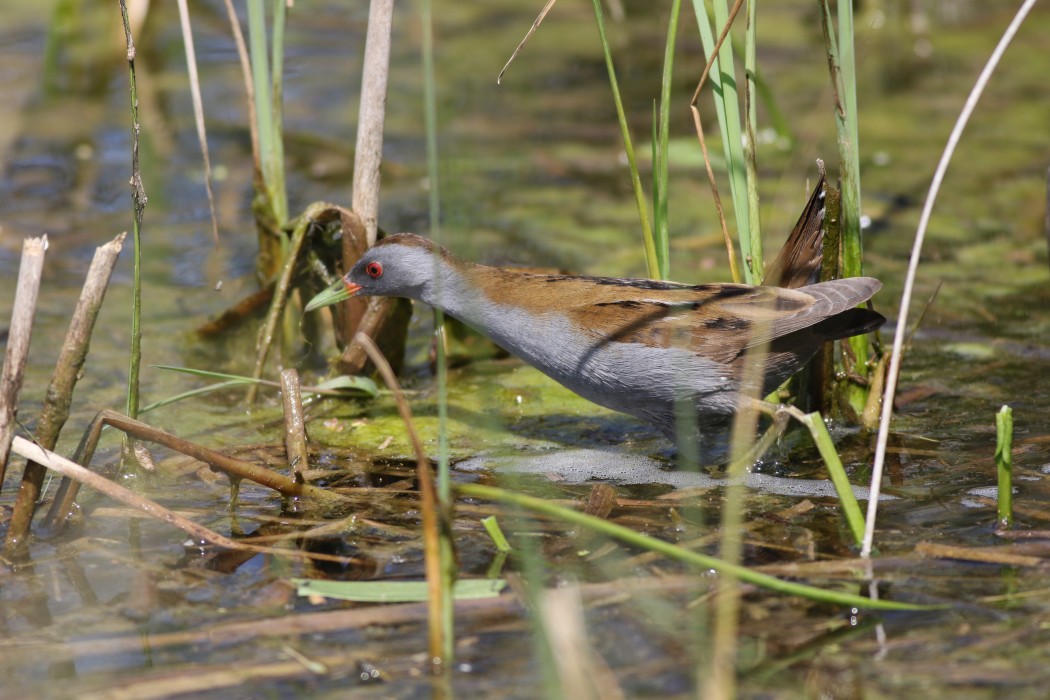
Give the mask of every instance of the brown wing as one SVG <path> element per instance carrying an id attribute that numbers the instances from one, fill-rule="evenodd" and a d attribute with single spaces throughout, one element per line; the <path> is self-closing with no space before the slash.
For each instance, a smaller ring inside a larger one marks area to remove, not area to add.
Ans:
<path id="1" fill-rule="evenodd" d="M 813 325 L 865 301 L 882 286 L 878 281 L 870 278 L 854 278 L 812 285 L 799 290 L 728 284 L 717 284 L 654 290 L 648 294 L 636 289 L 626 298 L 587 302 L 567 309 L 567 315 L 581 327 L 588 328 L 597 341 L 605 343 L 638 343 L 655 347 L 687 347 L 695 353 L 718 362 L 729 363 L 749 347 L 765 343 Z"/>

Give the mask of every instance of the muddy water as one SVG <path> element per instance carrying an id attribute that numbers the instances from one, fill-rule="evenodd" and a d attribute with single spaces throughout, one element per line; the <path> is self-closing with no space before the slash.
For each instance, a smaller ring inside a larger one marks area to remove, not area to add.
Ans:
<path id="1" fill-rule="evenodd" d="M 852 617 L 841 610 L 758 593 L 749 595 L 742 620 L 741 681 L 744 696 L 794 697 L 827 689 L 892 696 L 1041 697 L 1047 674 L 1045 582 L 1039 566 L 971 564 L 921 554 L 925 545 L 1002 546 L 985 488 L 993 486 L 994 414 L 1005 402 L 1015 407 L 1018 527 L 1038 531 L 1049 520 L 1046 374 L 1050 360 L 1046 241 L 1042 235 L 1047 145 L 1043 13 L 1033 16 L 1006 57 L 956 156 L 933 223 L 917 297 L 937 295 L 910 347 L 893 440 L 879 535 L 883 591 L 899 601 L 951 603 L 949 612 Z M 313 479 L 354 499 L 346 509 L 317 512 L 245 484 L 236 509 L 227 508 L 227 483 L 191 461 L 158 450 L 159 472 L 123 481 L 222 534 L 295 538 L 298 547 L 346 558 L 341 565 L 216 552 L 95 496 L 83 498 L 85 515 L 68 536 L 35 544 L 29 564 L 0 568 L 1 695 L 70 696 L 121 689 L 243 696 L 358 693 L 402 697 L 425 694 L 423 617 L 380 628 L 345 625 L 308 636 L 267 632 L 266 625 L 299 614 L 352 609 L 354 605 L 297 598 L 288 581 L 295 576 L 390 580 L 420 578 L 422 562 L 408 441 L 390 401 L 312 405 Z M 497 11 L 484 2 L 441 7 L 436 26 L 443 237 L 450 247 L 474 260 L 551 266 L 596 274 L 643 274 L 638 228 L 590 8 L 561 2 L 498 87 L 494 78 L 539 8 L 519 1 Z M 0 155 L 0 270 L 6 319 L 22 237 L 48 232 L 51 246 L 20 416 L 32 425 L 92 248 L 130 226 L 126 73 L 113 16 L 84 14 L 55 19 L 44 4 L 8 2 L 0 13 Z M 146 183 L 144 362 L 246 372 L 251 364 L 254 328 L 241 329 L 218 344 L 199 342 L 192 330 L 254 289 L 248 140 L 239 77 L 219 2 L 193 10 L 222 236 L 218 248 L 211 241 L 175 7 L 155 7 L 138 42 Z M 1007 13 L 980 3 L 953 2 L 928 9 L 894 2 L 862 9 L 859 25 L 867 271 L 886 281 L 879 308 L 892 318 L 914 224 L 942 142 Z M 491 358 L 454 370 L 450 378 L 449 439 L 452 458 L 468 460 L 456 479 L 490 481 L 553 498 L 588 498 L 592 478 L 631 466 L 668 469 L 670 447 L 643 425 L 589 405 L 514 360 Z M 516 547 L 543 555 L 543 566 L 513 557 L 504 572 L 584 585 L 586 635 L 599 668 L 629 695 L 690 696 L 707 630 L 702 599 L 712 579 L 607 541 L 499 511 Z M 290 16 L 285 98 L 292 210 L 316 199 L 348 203 L 364 10 L 315 3 Z M 765 134 L 759 157 L 767 247 L 774 250 L 798 213 L 817 156 L 834 161 L 834 137 L 819 26 L 808 4 L 780 4 L 760 16 L 760 65 L 789 131 Z M 675 279 L 695 282 L 728 279 L 685 103 L 702 66 L 691 18 L 683 21 L 673 117 L 671 208 Z M 417 16 L 404 4 L 396 22 L 381 222 L 388 230 L 428 231 Z M 453 687 L 465 696 L 534 697 L 546 694 L 530 618 L 511 608 L 461 614 Z M 755 489 L 747 499 L 747 563 L 772 566 L 852 556 L 835 501 L 822 494 Z M 193 399 L 146 415 L 158 427 L 276 468 L 283 462 L 278 401 L 271 393 L 250 413 L 232 394 Z M 712 552 L 723 492 L 716 483 L 676 492 L 660 478 L 616 482 L 611 521 Z M 61 450 L 69 452 L 95 410 L 121 407 L 127 360 L 130 256 L 125 253 L 111 287 Z M 638 152 L 644 154 L 667 17 L 627 2 L 628 22 L 610 28 Z M 425 442 L 437 450 L 436 389 L 426 363 L 428 314 L 416 313 L 405 379 Z M 475 578 L 488 575 L 496 553 L 477 521 L 495 507 L 464 502 L 455 519 L 461 571 Z M 763 467 L 763 476 L 801 483 L 826 477 L 807 441 L 793 436 Z M 855 484 L 866 484 L 871 439 L 844 428 L 836 434 Z M 142 374 L 145 403 L 200 385 L 196 380 L 149 368 Z M 806 580 L 857 592 L 854 575 L 824 573 Z M 117 442 L 106 439 L 96 465 L 113 462 Z M 304 350 L 292 343 L 281 361 L 299 363 Z M 6 514 L 16 483 L 9 478 L 0 499 Z M 235 636 L 229 626 L 253 621 L 263 627 Z M 534 472 L 497 478 L 476 468 Z"/>

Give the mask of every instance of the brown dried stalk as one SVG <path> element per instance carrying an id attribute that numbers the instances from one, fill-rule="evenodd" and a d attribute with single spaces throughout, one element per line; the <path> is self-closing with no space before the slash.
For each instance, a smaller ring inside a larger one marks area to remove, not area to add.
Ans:
<path id="1" fill-rule="evenodd" d="M 14 433 L 19 394 L 21 389 L 30 341 L 45 252 L 48 246 L 47 235 L 37 238 L 29 238 L 24 241 L 7 346 L 0 383 L 0 486 L 3 482 Z"/>
<path id="2" fill-rule="evenodd" d="M 53 374 L 46 393 L 44 404 L 35 432 L 35 442 L 47 449 L 53 449 L 68 417 L 74 389 L 86 359 L 93 330 L 113 270 L 122 249 L 126 231 L 97 249 L 87 275 Z M 31 461 L 26 464 L 6 539 L 5 551 L 11 555 L 28 533 L 46 471 L 43 465 Z"/>

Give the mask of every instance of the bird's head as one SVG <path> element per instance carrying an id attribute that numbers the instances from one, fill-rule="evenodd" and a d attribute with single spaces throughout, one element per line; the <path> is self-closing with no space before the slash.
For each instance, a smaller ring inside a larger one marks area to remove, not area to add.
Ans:
<path id="1" fill-rule="evenodd" d="M 307 312 L 343 301 L 353 296 L 388 296 L 421 299 L 425 289 L 434 278 L 435 262 L 435 245 L 428 240 L 413 234 L 397 234 L 383 239 L 366 251 L 348 273 L 337 282 L 311 299 L 305 308 Z M 443 250 L 438 249 L 438 255 L 444 254 Z"/>

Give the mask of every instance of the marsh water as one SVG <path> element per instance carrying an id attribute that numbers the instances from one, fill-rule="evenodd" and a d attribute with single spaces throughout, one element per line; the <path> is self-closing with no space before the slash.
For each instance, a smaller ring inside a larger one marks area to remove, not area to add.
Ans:
<path id="1" fill-rule="evenodd" d="M 1045 41 L 1050 12 L 1034 12 L 1003 61 L 957 152 L 935 212 L 919 276 L 916 309 L 929 301 L 904 363 L 883 505 L 876 540 L 882 591 L 895 600 L 948 605 L 938 612 L 873 615 L 751 590 L 741 618 L 740 692 L 743 697 L 1043 697 L 1050 674 L 1050 593 L 1045 584 L 1046 547 L 1037 539 L 998 563 L 968 563 L 935 555 L 932 546 L 1007 547 L 995 529 L 995 412 L 1008 403 L 1014 414 L 1017 530 L 1047 529 L 1050 468 L 1050 285 L 1044 224 L 1050 144 Z M 310 613 L 364 610 L 356 604 L 296 597 L 291 577 L 417 581 L 423 572 L 410 443 L 389 396 L 372 401 L 321 401 L 308 406 L 313 478 L 356 499 L 353 509 L 319 512 L 245 483 L 232 510 L 227 482 L 188 458 L 156 450 L 157 471 L 115 478 L 229 537 L 253 536 L 347 557 L 355 563 L 329 566 L 264 555 L 237 557 L 186 541 L 183 533 L 86 492 L 77 525 L 61 537 L 33 542 L 28 562 L 0 562 L 0 697 L 328 696 L 413 697 L 429 695 L 424 614 L 299 632 L 278 624 Z M 435 24 L 441 237 L 467 259 L 621 276 L 645 275 L 639 225 L 590 3 L 560 2 L 497 86 L 496 77 L 543 3 L 437 2 Z M 0 312 L 8 319 L 22 238 L 48 233 L 50 245 L 19 416 L 31 430 L 93 249 L 131 227 L 129 79 L 115 8 L 8 0 L 0 11 Z M 213 242 L 175 3 L 155 3 L 137 39 L 144 183 L 149 198 L 143 230 L 144 365 L 175 365 L 246 374 L 252 367 L 257 320 L 207 342 L 194 331 L 256 289 L 250 146 L 239 67 L 221 2 L 192 7 L 221 237 Z M 516 361 L 485 350 L 450 372 L 448 442 L 457 480 L 489 482 L 582 504 L 599 491 L 611 499 L 606 518 L 647 533 L 714 553 L 723 491 L 717 482 L 682 483 L 665 440 L 635 420 L 594 407 Z M 912 236 L 935 163 L 967 93 L 1013 10 L 1012 3 L 860 3 L 858 41 L 866 272 L 886 283 L 876 300 L 890 339 Z M 563 526 L 463 501 L 454 522 L 462 576 L 488 577 L 497 554 L 478 518 L 497 511 L 517 548 L 532 553 L 503 564 L 523 602 L 531 582 L 581 586 L 583 628 L 574 631 L 610 694 L 691 697 L 708 632 L 704 600 L 714 577 Z M 349 205 L 366 5 L 299 2 L 289 16 L 284 95 L 290 210 L 321 200 Z M 762 102 L 758 160 L 767 250 L 777 249 L 805 202 L 818 157 L 836 162 L 831 93 L 816 3 L 792 2 L 760 7 L 759 65 L 770 96 Z M 790 577 L 790 566 L 855 556 L 816 450 L 797 434 L 785 441 L 746 500 L 745 563 Z M 728 280 L 725 255 L 687 105 L 703 66 L 691 8 L 684 8 L 675 68 L 670 191 L 672 278 L 688 282 Z M 395 15 L 380 223 L 387 231 L 429 232 L 418 7 L 404 2 Z M 452 689 L 464 697 L 540 697 L 549 694 L 535 617 L 511 607 L 461 614 Z M 246 410 L 240 391 L 191 398 L 142 416 L 162 430 L 283 469 L 281 402 L 274 391 Z M 123 407 L 128 360 L 131 259 L 128 245 L 113 278 L 59 451 L 68 455 L 97 410 Z M 626 18 L 609 26 L 637 152 L 646 154 L 670 3 L 625 2 Z M 438 452 L 437 388 L 428 363 L 430 313 L 416 309 L 403 378 L 428 452 Z M 834 426 L 838 444 L 857 487 L 868 481 L 873 439 L 853 428 Z M 201 386 L 200 379 L 148 367 L 141 375 L 144 404 Z M 309 381 L 326 368 L 292 334 L 271 366 L 298 366 Z M 860 593 L 859 575 L 829 570 L 805 581 Z M 7 518 L 22 468 L 15 459 L 0 497 L 0 517 Z M 112 474 L 120 439 L 109 436 L 92 466 Z"/>

